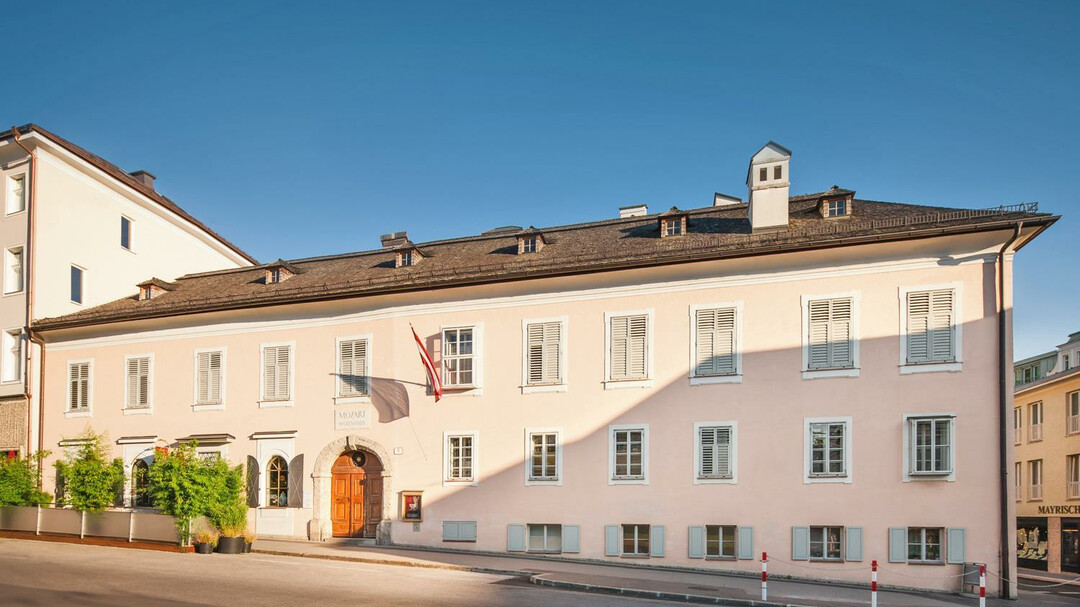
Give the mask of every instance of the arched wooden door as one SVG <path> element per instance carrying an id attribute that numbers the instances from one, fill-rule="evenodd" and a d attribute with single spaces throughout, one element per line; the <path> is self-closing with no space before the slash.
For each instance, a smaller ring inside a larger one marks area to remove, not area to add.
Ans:
<path id="1" fill-rule="evenodd" d="M 331 514 L 333 537 L 356 537 L 375 538 L 379 521 L 382 517 L 382 464 L 375 455 L 366 451 L 360 450 L 345 453 L 339 456 L 332 467 L 332 505 Z"/>

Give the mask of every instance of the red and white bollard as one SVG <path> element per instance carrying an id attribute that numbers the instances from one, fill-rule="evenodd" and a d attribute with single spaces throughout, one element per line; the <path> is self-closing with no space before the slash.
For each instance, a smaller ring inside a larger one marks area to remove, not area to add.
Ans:
<path id="1" fill-rule="evenodd" d="M 979 582 L 980 586 L 979 595 L 979 603 L 980 607 L 985 607 L 986 603 L 986 568 L 985 564 L 980 564 L 979 569 Z"/>
<path id="2" fill-rule="evenodd" d="M 871 607 L 877 607 L 877 594 L 878 572 L 878 564 L 876 560 L 872 560 L 872 569 L 871 592 Z"/>
<path id="3" fill-rule="evenodd" d="M 762 571 L 761 594 L 761 600 L 766 602 L 767 598 L 767 552 L 762 552 Z"/>

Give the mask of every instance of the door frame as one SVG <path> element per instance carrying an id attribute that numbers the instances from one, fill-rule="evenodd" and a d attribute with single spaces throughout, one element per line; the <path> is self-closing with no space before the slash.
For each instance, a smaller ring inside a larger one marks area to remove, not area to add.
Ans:
<path id="1" fill-rule="evenodd" d="M 382 477 L 382 515 L 376 529 L 376 543 L 382 545 L 391 544 L 392 514 L 394 510 L 392 505 L 395 494 L 393 479 L 392 461 L 389 452 L 380 444 L 368 438 L 357 435 L 349 435 L 335 440 L 324 447 L 316 458 L 312 473 L 313 484 L 312 517 L 308 524 L 308 538 L 314 541 L 325 541 L 333 538 L 331 515 L 332 499 L 332 474 L 331 469 L 338 456 L 345 452 L 361 449 L 369 452 L 378 458 L 383 468 Z"/>

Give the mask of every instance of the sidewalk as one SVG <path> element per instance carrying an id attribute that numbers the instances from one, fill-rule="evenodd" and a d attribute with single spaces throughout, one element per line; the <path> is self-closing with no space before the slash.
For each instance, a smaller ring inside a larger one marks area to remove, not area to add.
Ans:
<path id="1" fill-rule="evenodd" d="M 769 579 L 769 603 L 760 602 L 760 578 L 727 574 L 684 571 L 530 557 L 359 545 L 341 542 L 312 542 L 259 539 L 253 546 L 254 552 L 389 565 L 447 569 L 528 577 L 530 582 L 538 585 L 582 591 L 720 605 L 797 605 L 814 607 L 870 605 L 870 587 L 860 588 L 810 582 L 796 582 Z M 958 605 L 977 605 L 979 600 L 949 594 L 890 591 L 878 591 L 879 607 L 950 607 Z M 989 599 L 987 605 L 1015 607 L 1018 602 Z"/>
<path id="2" fill-rule="evenodd" d="M 1072 573 L 1051 573 L 1039 570 L 1023 568 L 1018 568 L 1017 577 L 1022 581 L 1033 581 L 1042 582 L 1050 584 L 1063 584 L 1069 586 L 1074 586 L 1080 588 L 1080 574 Z"/>

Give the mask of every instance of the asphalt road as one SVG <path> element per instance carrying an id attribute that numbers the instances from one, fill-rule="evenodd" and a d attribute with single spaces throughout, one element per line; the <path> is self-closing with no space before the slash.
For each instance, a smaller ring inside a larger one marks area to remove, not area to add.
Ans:
<path id="1" fill-rule="evenodd" d="M 625 605 L 671 607 L 671 603 L 586 594 L 539 587 L 517 578 L 456 571 L 362 564 L 265 555 L 191 555 L 44 542 L 0 539 L 0 604 L 7 606 L 88 606 L 177 607 L 199 605 L 239 607 L 277 605 L 300 605 L 304 607 L 417 606 L 534 606 L 555 607 L 575 605 L 604 606 Z"/>

